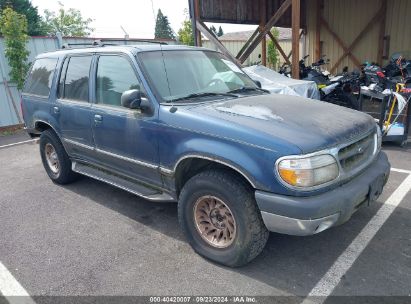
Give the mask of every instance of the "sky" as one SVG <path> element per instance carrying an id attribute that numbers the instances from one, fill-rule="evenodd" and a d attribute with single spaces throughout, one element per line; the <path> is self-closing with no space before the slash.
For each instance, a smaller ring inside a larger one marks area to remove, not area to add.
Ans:
<path id="1" fill-rule="evenodd" d="M 81 0 L 60 0 L 66 8 L 75 8 L 81 11 L 83 18 L 91 18 L 94 20 L 91 25 L 95 30 L 91 37 L 103 38 L 119 38 L 124 36 L 121 26 L 124 28 L 131 38 L 154 38 L 155 17 L 153 11 L 156 15 L 159 7 L 168 18 L 172 29 L 177 33 L 182 23 L 186 17 L 184 13 L 185 9 L 188 9 L 188 0 L 119 0 L 111 1 L 105 0 L 101 1 Z M 46 8 L 55 12 L 58 8 L 58 0 L 31 0 L 32 4 L 37 7 L 41 16 L 43 12 Z M 255 29 L 257 26 L 221 24 L 222 28 L 225 33 L 238 31 Z M 213 24 L 218 28 L 219 24 Z"/>

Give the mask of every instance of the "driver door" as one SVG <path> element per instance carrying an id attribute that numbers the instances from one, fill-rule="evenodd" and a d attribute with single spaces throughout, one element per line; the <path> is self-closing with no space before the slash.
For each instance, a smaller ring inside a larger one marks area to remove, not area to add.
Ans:
<path id="1" fill-rule="evenodd" d="M 103 54 L 97 56 L 95 69 L 94 100 L 92 107 L 92 128 L 95 146 L 98 157 L 98 162 L 112 171 L 160 186 L 162 185 L 158 167 L 159 162 L 157 145 L 156 127 L 154 114 L 142 113 L 137 110 L 132 110 L 121 106 L 121 96 L 123 92 L 133 89 L 140 89 L 143 97 L 144 91 L 133 64 L 128 56 L 116 54 Z"/>

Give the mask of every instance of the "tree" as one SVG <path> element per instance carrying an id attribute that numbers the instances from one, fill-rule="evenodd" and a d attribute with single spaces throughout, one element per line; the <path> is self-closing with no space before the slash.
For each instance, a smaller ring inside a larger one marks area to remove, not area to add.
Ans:
<path id="1" fill-rule="evenodd" d="M 224 35 L 224 33 L 221 26 L 219 26 L 219 30 L 218 31 L 217 36 L 220 37 L 223 35 Z"/>
<path id="2" fill-rule="evenodd" d="M 32 5 L 31 1 L 27 0 L 0 0 L 0 11 L 3 11 L 5 8 L 10 7 L 16 12 L 25 16 L 27 21 L 28 35 L 32 36 L 45 35 L 46 33 L 44 28 L 42 19 L 38 12 L 38 9 Z"/>
<path id="3" fill-rule="evenodd" d="M 160 38 L 165 39 L 175 39 L 175 36 L 173 31 L 170 26 L 168 19 L 168 17 L 164 15 L 160 9 L 159 8 L 156 20 L 155 29 L 155 35 L 154 35 L 156 39 Z"/>
<path id="4" fill-rule="evenodd" d="M 210 28 L 209 28 L 212 33 L 217 37 L 218 36 L 217 29 L 213 26 L 215 25 L 211 25 Z"/>
<path id="5" fill-rule="evenodd" d="M 193 33 L 192 24 L 189 18 L 188 10 L 186 8 L 184 11 L 185 19 L 182 24 L 182 27 L 179 29 L 178 34 L 178 40 L 185 45 L 194 46 L 194 37 Z"/>
<path id="6" fill-rule="evenodd" d="M 11 69 L 9 74 L 11 81 L 16 83 L 19 90 L 21 90 L 23 86 L 26 73 L 28 69 L 28 64 L 27 62 L 29 54 L 26 48 L 26 43 L 28 42 L 27 27 L 27 20 L 25 16 L 14 11 L 11 7 L 3 9 L 0 20 L 0 30 L 5 40 L 5 55 Z"/>
<path id="7" fill-rule="evenodd" d="M 184 11 L 185 19 L 182 24 L 182 27 L 179 29 L 178 34 L 178 40 L 185 45 L 194 46 L 194 37 L 193 33 L 192 24 L 189 18 L 188 11 L 186 8 Z"/>
<path id="8" fill-rule="evenodd" d="M 193 46 L 194 46 L 194 38 L 192 28 L 192 24 L 190 20 L 185 20 L 182 24 L 182 28 L 180 28 L 178 32 L 179 40 L 182 43 L 186 45 Z"/>
<path id="9" fill-rule="evenodd" d="M 54 12 L 47 10 L 44 11 L 45 19 L 45 24 L 46 30 L 49 35 L 56 35 L 57 32 L 59 32 L 64 36 L 70 36 L 83 37 L 88 36 L 95 30 L 89 26 L 93 19 L 90 18 L 84 19 L 79 10 L 73 8 L 65 9 L 64 5 L 60 1 L 59 3 L 60 7 L 57 12 Z"/>
<path id="10" fill-rule="evenodd" d="M 270 40 L 267 45 L 267 57 L 269 64 L 270 62 L 271 67 L 275 68 L 277 65 L 279 61 L 279 56 L 278 51 L 272 40 Z M 271 32 L 276 39 L 278 39 L 279 35 L 279 32 L 277 28 L 273 28 L 271 31 Z"/>

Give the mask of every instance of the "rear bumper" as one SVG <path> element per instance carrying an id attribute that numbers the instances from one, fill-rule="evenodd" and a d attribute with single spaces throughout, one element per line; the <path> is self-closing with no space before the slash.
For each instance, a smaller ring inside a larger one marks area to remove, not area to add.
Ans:
<path id="1" fill-rule="evenodd" d="M 285 196 L 261 191 L 256 191 L 255 195 L 257 203 L 260 209 L 263 220 L 268 230 L 275 232 L 293 235 L 310 235 L 318 233 L 336 225 L 346 222 L 359 207 L 369 202 L 370 185 L 379 178 L 384 180 L 384 185 L 388 179 L 390 171 L 390 166 L 386 154 L 381 151 L 376 160 L 363 172 L 348 182 L 323 194 L 304 197 Z"/>

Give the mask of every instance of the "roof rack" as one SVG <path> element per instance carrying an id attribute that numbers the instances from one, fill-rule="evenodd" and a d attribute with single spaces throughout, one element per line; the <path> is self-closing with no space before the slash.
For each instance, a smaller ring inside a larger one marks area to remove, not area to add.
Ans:
<path id="1" fill-rule="evenodd" d="M 156 44 L 167 45 L 167 43 L 162 41 L 147 40 L 141 39 L 120 39 L 110 38 L 106 38 L 104 39 L 100 39 L 92 41 L 94 42 L 88 43 L 84 42 L 80 43 L 67 43 L 63 44 L 61 48 L 63 49 L 67 49 L 72 48 L 77 46 L 92 47 L 117 46 L 115 45 L 130 45 L 141 42 L 144 43 L 149 43 Z M 123 42 L 123 44 L 115 43 L 112 42 Z"/>

